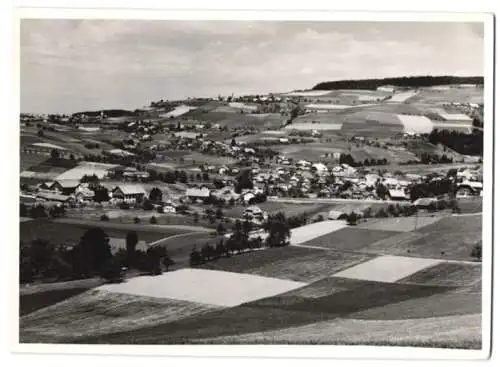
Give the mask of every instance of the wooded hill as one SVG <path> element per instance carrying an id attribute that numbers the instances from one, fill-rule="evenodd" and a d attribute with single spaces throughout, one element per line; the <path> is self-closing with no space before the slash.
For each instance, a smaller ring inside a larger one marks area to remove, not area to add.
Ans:
<path id="1" fill-rule="evenodd" d="M 439 85 L 462 84 L 484 84 L 484 77 L 480 76 L 463 77 L 451 76 L 414 76 L 410 77 L 398 77 L 378 79 L 341 80 L 337 81 L 328 81 L 319 83 L 312 88 L 314 90 L 325 90 L 348 89 L 361 89 L 374 90 L 380 86 L 391 85 L 401 87 L 427 87 Z"/>

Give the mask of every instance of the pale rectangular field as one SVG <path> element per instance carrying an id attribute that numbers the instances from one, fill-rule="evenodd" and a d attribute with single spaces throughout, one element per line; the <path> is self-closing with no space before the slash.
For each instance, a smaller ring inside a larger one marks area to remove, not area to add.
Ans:
<path id="1" fill-rule="evenodd" d="M 292 130 L 307 131 L 311 130 L 326 131 L 337 131 L 341 129 L 342 128 L 342 124 L 330 123 L 293 123 L 291 124 L 286 126 L 285 129 L 288 130 Z"/>
<path id="2" fill-rule="evenodd" d="M 417 272 L 440 263 L 440 260 L 419 258 L 410 257 L 394 256 L 389 255 L 387 256 L 381 256 L 334 274 L 334 277 L 384 282 L 395 282 Z"/>
<path id="3" fill-rule="evenodd" d="M 139 277 L 133 278 L 124 283 L 103 285 L 98 289 L 113 292 L 160 298 L 166 298 L 212 305 L 231 307 L 258 299 L 283 293 L 303 286 L 307 283 L 279 279 L 260 276 L 203 269 L 183 269 L 152 277 Z M 213 291 L 216 289 L 224 290 L 221 292 Z"/>
<path id="4" fill-rule="evenodd" d="M 424 116 L 400 115 L 396 115 L 404 126 L 404 132 L 407 133 L 426 134 L 432 132 L 434 125 L 432 121 L 428 118 Z"/>
<path id="5" fill-rule="evenodd" d="M 319 222 L 292 229 L 291 231 L 290 244 L 293 245 L 298 245 L 329 233 L 339 230 L 347 226 L 346 222 L 342 220 L 331 220 L 327 221 Z"/>
<path id="6" fill-rule="evenodd" d="M 378 230 L 388 231 L 403 232 L 408 232 L 412 231 L 416 228 L 419 229 L 439 221 L 443 218 L 438 216 L 433 217 L 429 216 L 421 217 L 398 217 L 394 218 L 372 219 L 358 225 L 358 228 Z"/>
<path id="7" fill-rule="evenodd" d="M 391 102 L 403 102 L 412 97 L 416 96 L 418 94 L 414 91 L 411 91 L 407 92 L 403 92 L 394 94 L 389 100 Z"/>

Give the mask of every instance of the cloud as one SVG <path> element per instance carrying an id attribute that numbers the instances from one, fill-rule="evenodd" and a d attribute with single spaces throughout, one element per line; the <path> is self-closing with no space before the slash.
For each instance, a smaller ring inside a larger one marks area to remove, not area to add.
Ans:
<path id="1" fill-rule="evenodd" d="M 135 108 L 157 99 L 237 93 L 260 93 L 285 91 L 297 88 L 308 88 L 321 81 L 340 79 L 426 74 L 456 74 L 483 75 L 483 30 L 480 24 L 452 23 L 336 22 L 203 21 L 78 20 L 23 20 L 21 24 L 21 107 L 23 111 L 44 112 L 72 112 L 80 110 L 113 107 Z"/>

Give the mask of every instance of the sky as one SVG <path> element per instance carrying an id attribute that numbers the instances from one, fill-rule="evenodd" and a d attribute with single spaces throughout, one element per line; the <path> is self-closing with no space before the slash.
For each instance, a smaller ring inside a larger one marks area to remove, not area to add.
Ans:
<path id="1" fill-rule="evenodd" d="M 483 23 L 364 22 L 193 21 L 151 20 L 82 20 L 26 19 L 21 21 L 20 67 L 21 91 L 21 111 L 35 113 L 70 113 L 108 108 L 140 108 L 155 100 L 251 93 L 287 92 L 296 89 L 308 89 L 322 81 L 419 75 L 453 75 L 474 76 L 483 75 Z"/>

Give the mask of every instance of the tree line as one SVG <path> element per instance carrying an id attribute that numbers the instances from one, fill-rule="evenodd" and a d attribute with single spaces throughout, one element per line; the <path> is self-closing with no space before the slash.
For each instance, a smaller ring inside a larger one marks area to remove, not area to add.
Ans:
<path id="1" fill-rule="evenodd" d="M 468 155 L 483 155 L 483 142 L 484 140 L 482 131 L 475 129 L 472 134 L 467 134 L 455 131 L 439 130 L 434 129 L 429 135 L 428 138 L 429 142 L 433 144 L 438 144 L 440 143 L 449 148 L 461 154 Z"/>
<path id="2" fill-rule="evenodd" d="M 151 274 L 161 274 L 164 268 L 167 272 L 174 263 L 164 247 L 151 247 L 144 251 L 136 249 L 138 237 L 136 232 L 129 232 L 126 236 L 126 249 L 120 249 L 113 256 L 109 242 L 109 236 L 100 228 L 95 227 L 86 231 L 77 244 L 71 248 L 64 245 L 56 245 L 44 239 L 36 239 L 28 243 L 20 242 L 20 280 L 22 284 L 32 282 L 37 279 L 62 280 L 82 279 L 95 276 L 99 276 L 110 281 L 120 281 L 123 277 L 124 267 L 135 269 L 142 273 Z"/>
<path id="3" fill-rule="evenodd" d="M 311 89 L 316 90 L 325 90 L 348 89 L 363 89 L 374 90 L 381 86 L 388 85 L 403 87 L 409 87 L 413 88 L 422 87 L 427 87 L 439 85 L 460 84 L 475 84 L 484 85 L 484 78 L 480 76 L 463 77 L 451 76 L 413 76 L 411 77 L 397 77 L 377 79 L 342 80 L 322 82 L 316 85 Z"/>
<path id="4" fill-rule="evenodd" d="M 247 220 L 244 221 L 236 220 L 233 226 L 232 232 L 230 236 L 225 242 L 222 239 L 217 245 L 205 244 L 199 251 L 195 246 L 190 255 L 190 266 L 197 266 L 222 257 L 230 257 L 236 254 L 240 254 L 247 250 L 252 250 L 264 247 L 281 247 L 289 245 L 289 241 L 291 234 L 290 229 L 292 228 L 284 213 L 280 212 L 274 215 L 270 215 L 264 224 L 263 229 L 267 235 L 264 241 L 261 236 L 251 236 L 253 226 L 251 222 Z"/>

